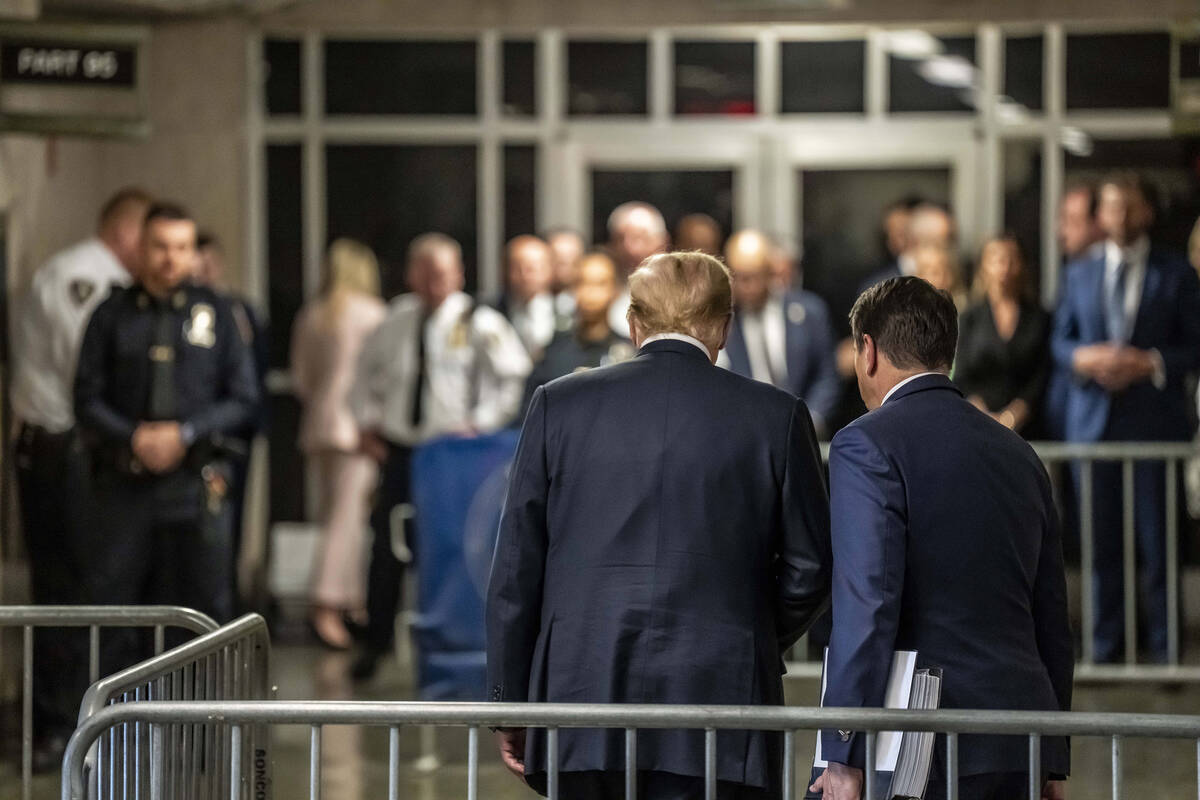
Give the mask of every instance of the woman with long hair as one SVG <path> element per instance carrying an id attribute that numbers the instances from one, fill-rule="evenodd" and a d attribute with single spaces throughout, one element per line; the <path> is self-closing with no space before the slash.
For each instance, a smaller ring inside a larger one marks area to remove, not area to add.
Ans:
<path id="1" fill-rule="evenodd" d="M 988 240 L 982 247 L 971 304 L 961 316 L 958 353 L 953 378 L 972 403 L 1008 427 L 1027 436 L 1032 432 L 1035 413 L 1040 407 L 1050 365 L 1048 343 L 1051 318 L 1034 297 L 1020 244 L 1011 236 L 999 236 Z"/>
<path id="2" fill-rule="evenodd" d="M 377 479 L 377 464 L 359 449 L 359 431 L 347 401 L 354 380 L 356 363 L 364 341 L 383 319 L 387 310 L 379 295 L 379 268 L 375 255 L 368 246 L 346 238 L 332 242 L 325 261 L 321 294 L 304 306 L 294 324 L 291 347 L 291 366 L 294 389 L 303 406 L 299 442 L 317 486 L 317 512 L 323 538 L 312 576 L 310 623 L 319 640 L 336 650 L 349 648 L 353 641 L 346 624 L 348 619 L 359 620 L 365 615 L 365 532 L 369 511 L 369 500 Z"/>

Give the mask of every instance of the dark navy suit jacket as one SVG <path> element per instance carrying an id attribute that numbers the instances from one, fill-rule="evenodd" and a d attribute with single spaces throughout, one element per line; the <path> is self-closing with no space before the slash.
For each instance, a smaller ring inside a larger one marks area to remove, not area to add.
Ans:
<path id="1" fill-rule="evenodd" d="M 1158 440 L 1187 440 L 1191 435 L 1185 377 L 1200 366 L 1200 283 L 1194 270 L 1183 259 L 1154 248 L 1149 253 L 1140 303 L 1129 343 L 1134 347 L 1159 350 L 1165 367 L 1167 385 L 1161 390 L 1148 381 L 1134 385 L 1115 396 L 1093 381 L 1075 377 L 1072 366 L 1073 352 L 1078 346 L 1108 341 L 1104 296 L 1105 248 L 1100 248 L 1068 266 L 1062 296 L 1055 316 L 1052 337 L 1053 356 L 1058 367 L 1072 376 L 1066 398 L 1065 431 L 1067 440 L 1089 442 L 1105 439 Z"/>
<path id="2" fill-rule="evenodd" d="M 792 291 L 783 297 L 786 338 L 786 360 L 788 385 L 780 387 L 803 399 L 815 415 L 823 422 L 827 422 L 835 411 L 840 385 L 836 370 L 834 337 L 827 306 L 818 296 L 806 291 Z M 752 377 L 751 365 L 740 318 L 736 314 L 725 349 L 730 369 L 740 375 Z"/>
<path id="3" fill-rule="evenodd" d="M 943 708 L 1069 710 L 1071 701 L 1073 664 L 1060 533 L 1046 472 L 1028 443 L 969 404 L 946 376 L 932 374 L 905 384 L 884 405 L 841 430 L 832 442 L 830 464 L 833 557 L 832 625 L 825 706 L 881 707 L 894 650 L 918 650 L 918 666 L 944 669 L 941 702 Z M 961 775 L 1026 770 L 1028 753 L 1025 737 L 963 736 L 959 740 Z M 821 746 L 828 760 L 863 766 L 864 736 L 825 730 Z M 1066 739 L 1044 738 L 1042 769 L 1065 775 L 1069 766 Z"/>
<path id="4" fill-rule="evenodd" d="M 782 704 L 782 654 L 826 606 L 830 574 L 828 500 L 816 439 L 806 404 L 780 390 L 715 367 L 699 349 L 684 341 L 664 340 L 648 344 L 630 361 L 564 377 L 539 388 L 533 396 L 512 470 L 487 597 L 487 675 L 492 700 L 611 703 Z M 778 785 L 781 740 L 765 733 L 721 732 L 718 736 L 718 779 L 757 786 Z M 638 738 L 637 767 L 694 776 L 704 775 L 703 732 L 641 731 Z M 624 770 L 624 732 L 560 730 L 559 749 L 563 771 Z M 545 742 L 542 732 L 530 730 L 525 771 L 532 786 L 544 786 Z"/>

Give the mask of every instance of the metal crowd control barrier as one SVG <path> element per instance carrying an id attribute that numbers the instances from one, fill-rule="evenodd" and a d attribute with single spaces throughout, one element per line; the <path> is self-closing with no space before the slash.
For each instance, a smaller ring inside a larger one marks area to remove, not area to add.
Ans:
<path id="1" fill-rule="evenodd" d="M 946 734 L 947 797 L 958 800 L 958 736 L 964 734 L 1001 734 L 1028 737 L 1030 799 L 1041 800 L 1041 736 L 1099 736 L 1111 740 L 1112 798 L 1123 797 L 1122 743 L 1127 737 L 1189 739 L 1197 742 L 1197 764 L 1200 771 L 1200 716 L 1099 713 L 944 710 L 932 711 L 791 707 L 467 703 L 289 702 L 146 702 L 115 705 L 80 723 L 67 748 L 63 769 L 63 800 L 83 800 L 85 781 L 84 756 L 93 743 L 120 727 L 149 726 L 160 741 L 170 726 L 199 725 L 215 718 L 230 726 L 233 745 L 227 782 L 217 797 L 241 800 L 246 788 L 241 742 L 247 728 L 265 725 L 304 725 L 310 728 L 309 799 L 320 798 L 322 727 L 329 725 L 364 725 L 390 728 L 388 800 L 399 800 L 400 728 L 415 725 L 455 726 L 468 728 L 467 799 L 479 800 L 479 736 L 481 727 L 531 727 L 547 729 L 547 787 L 550 800 L 559 798 L 558 731 L 562 728 L 625 729 L 625 800 L 637 799 L 637 730 L 669 728 L 704 730 L 705 799 L 716 800 L 717 730 L 782 731 L 784 740 L 782 779 L 784 800 L 796 799 L 795 731 L 821 729 L 866 731 L 866 760 L 872 764 L 877 731 L 928 731 Z M 162 783 L 151 786 L 150 800 L 180 795 L 164 792 Z M 873 798 L 875 776 L 867 771 L 865 796 Z M 160 772 L 170 769 L 170 758 L 157 766 Z M 176 760 L 186 756 L 170 750 Z"/>
<path id="2" fill-rule="evenodd" d="M 0 606 L 0 628 L 23 627 L 22 730 L 22 799 L 27 800 L 31 795 L 32 765 L 32 712 L 33 644 L 35 628 L 89 627 L 89 682 L 95 682 L 99 677 L 100 628 L 153 628 L 155 654 L 162 653 L 166 628 L 179 628 L 198 634 L 218 629 L 217 623 L 206 615 L 188 608 L 173 606 L 141 606 L 30 605 L 26 606 Z"/>
<path id="3" fill-rule="evenodd" d="M 137 722 L 117 726 L 88 742 L 91 750 L 86 757 L 90 800 L 142 797 L 192 798 L 219 796 L 219 788 L 243 781 L 242 763 L 254 763 L 253 780 L 246 783 L 256 797 L 269 796 L 269 744 L 266 729 L 234 730 L 210 717 L 149 726 Z M 185 701 L 189 707 L 211 706 L 213 701 L 266 700 L 274 695 L 269 681 L 270 645 L 266 622 L 257 614 L 247 614 L 235 621 L 94 683 L 83 697 L 78 726 L 89 730 L 94 718 L 108 718 L 114 711 L 147 705 L 147 701 Z"/>
<path id="4" fill-rule="evenodd" d="M 1080 530 L 1081 617 L 1082 655 L 1074 673 L 1079 680 L 1135 680 L 1200 682 L 1200 665 L 1182 665 L 1180 659 L 1179 478 L 1187 461 L 1200 455 L 1195 444 L 1188 442 L 1111 442 L 1085 443 L 1031 442 L 1036 454 L 1046 465 L 1078 462 L 1080 478 L 1078 502 Z M 1165 470 L 1166 578 L 1168 643 L 1165 664 L 1137 664 L 1137 566 L 1134 506 L 1134 464 L 1147 461 L 1163 462 Z M 1094 523 L 1093 512 L 1093 468 L 1096 462 L 1118 462 L 1122 465 L 1123 533 L 1123 593 L 1126 650 L 1124 664 L 1095 664 L 1093 584 Z M 788 655 L 788 674 L 795 677 L 820 677 L 820 662 L 806 659 L 806 646 L 803 642 Z M 822 444 L 822 458 L 828 461 L 829 443 Z"/>

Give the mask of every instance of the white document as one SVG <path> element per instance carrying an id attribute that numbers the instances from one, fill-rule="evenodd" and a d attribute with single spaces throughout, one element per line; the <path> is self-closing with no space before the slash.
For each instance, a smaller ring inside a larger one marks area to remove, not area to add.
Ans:
<path id="1" fill-rule="evenodd" d="M 917 651 L 895 651 L 886 691 L 884 707 L 891 709 L 908 709 L 916 666 Z M 876 740 L 876 771 L 895 772 L 904 735 L 900 732 L 888 731 L 878 733 Z M 821 741 L 822 737 L 817 735 L 814 767 L 823 768 L 828 767 L 828 762 L 823 758 Z M 822 673 L 821 706 L 824 707 L 827 680 L 828 648 L 826 648 Z"/>

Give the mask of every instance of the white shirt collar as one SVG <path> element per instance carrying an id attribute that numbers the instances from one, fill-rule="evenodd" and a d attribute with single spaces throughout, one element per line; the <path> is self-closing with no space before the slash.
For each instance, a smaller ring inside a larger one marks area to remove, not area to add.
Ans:
<path id="1" fill-rule="evenodd" d="M 933 371 L 928 371 L 913 375 L 900 381 L 889 390 L 885 395 L 881 404 L 885 404 L 898 390 L 907 384 L 920 378 L 932 375 L 944 375 L 944 373 Z"/>
<path id="2" fill-rule="evenodd" d="M 1148 258 L 1150 246 L 1148 237 L 1143 235 L 1130 245 L 1123 248 L 1110 240 L 1105 243 L 1106 265 L 1110 271 L 1115 270 L 1117 265 L 1122 262 L 1131 267 L 1138 268 L 1143 267 Z"/>
<path id="3" fill-rule="evenodd" d="M 643 340 L 642 345 L 643 348 L 647 345 L 656 341 L 673 340 L 685 342 L 694 346 L 704 353 L 706 359 L 711 359 L 708 348 L 699 340 L 691 336 L 682 333 L 674 332 L 667 332 L 655 334 Z"/>

